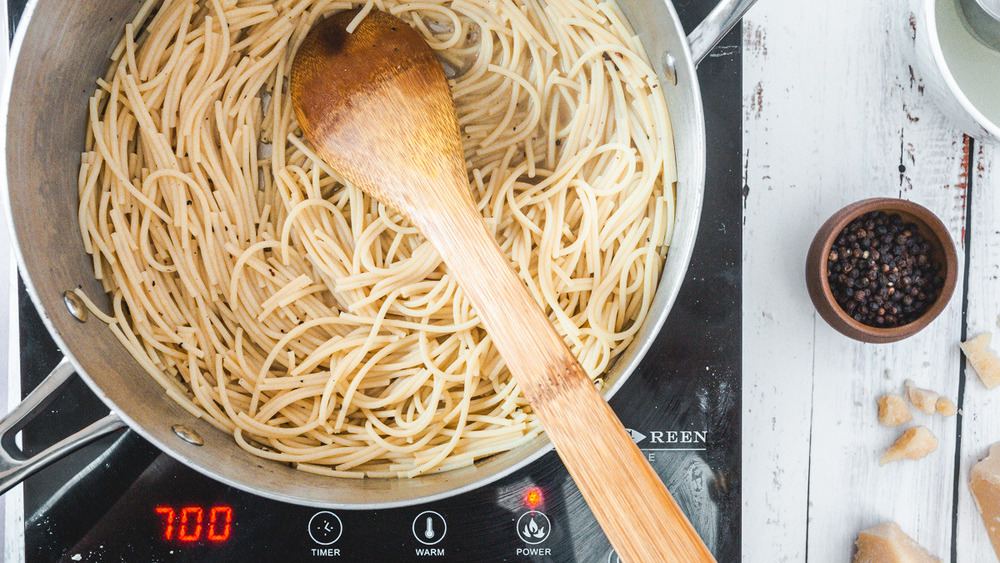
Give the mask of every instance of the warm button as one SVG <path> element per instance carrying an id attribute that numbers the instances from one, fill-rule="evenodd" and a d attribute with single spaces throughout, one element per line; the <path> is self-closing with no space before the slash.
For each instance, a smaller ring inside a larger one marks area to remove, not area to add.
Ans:
<path id="1" fill-rule="evenodd" d="M 428 510 L 417 515 L 412 524 L 412 529 L 414 537 L 421 543 L 425 545 L 434 545 L 440 542 L 444 538 L 447 531 L 447 526 L 444 518 L 437 512 Z"/>

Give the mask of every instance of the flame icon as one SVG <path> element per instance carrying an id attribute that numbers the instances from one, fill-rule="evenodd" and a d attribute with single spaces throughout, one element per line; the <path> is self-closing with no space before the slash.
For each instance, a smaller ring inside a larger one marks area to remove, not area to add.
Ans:
<path id="1" fill-rule="evenodd" d="M 546 530 L 543 526 L 539 526 L 536 522 L 533 516 L 530 520 L 529 524 L 525 525 L 524 530 L 524 535 L 529 538 L 542 539 L 546 534 Z"/>
<path id="2" fill-rule="evenodd" d="M 536 545 L 546 540 L 551 532 L 551 524 L 548 518 L 544 513 L 536 511 L 530 511 L 522 514 L 516 524 L 516 531 L 521 540 L 530 545 Z"/>

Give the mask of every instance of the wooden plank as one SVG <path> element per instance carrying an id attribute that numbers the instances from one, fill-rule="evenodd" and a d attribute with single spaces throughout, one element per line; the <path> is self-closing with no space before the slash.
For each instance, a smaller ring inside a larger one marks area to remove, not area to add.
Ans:
<path id="1" fill-rule="evenodd" d="M 955 335 L 960 331 L 960 299 L 956 299 L 932 326 L 914 338 L 892 345 L 864 345 L 840 336 L 815 315 L 804 286 L 802 270 L 805 251 L 815 231 L 828 216 L 847 203 L 872 196 L 902 196 L 931 208 L 958 238 L 964 225 L 963 138 L 924 97 L 915 62 L 909 4 L 899 0 L 877 4 L 854 0 L 834 4 L 771 0 L 750 11 L 744 30 L 746 58 L 744 64 L 746 175 L 749 189 L 744 234 L 744 423 L 747 430 L 744 465 L 744 555 L 747 560 L 803 560 L 848 560 L 859 529 L 892 519 L 933 552 L 944 557 L 950 554 L 955 421 L 921 415 L 916 419 L 941 437 L 940 449 L 923 461 L 878 468 L 877 458 L 901 431 L 878 426 L 874 401 L 882 393 L 900 388 L 906 376 L 951 397 L 957 394 Z M 883 376 L 887 369 L 896 376 L 890 381 Z"/>
<path id="2" fill-rule="evenodd" d="M 798 49 L 801 30 L 787 22 L 804 21 L 811 11 L 798 1 L 773 0 L 759 3 L 745 16 L 743 30 L 744 153 L 743 304 L 743 527 L 743 560 L 748 561 L 801 561 L 805 558 L 809 449 L 809 432 L 813 333 L 814 319 L 800 299 L 788 299 L 792 295 L 804 294 L 802 263 L 809 241 L 792 233 L 806 233 L 816 225 L 816 194 L 807 175 L 787 163 L 809 161 L 815 157 L 814 148 L 799 137 L 780 133 L 795 128 L 790 118 L 806 94 L 820 89 L 821 80 L 809 72 L 800 81 L 785 70 L 806 68 L 817 49 Z"/>
<path id="3" fill-rule="evenodd" d="M 888 391 L 900 391 L 905 377 L 955 399 L 957 392 L 955 337 L 961 330 L 961 300 L 960 295 L 930 327 L 914 337 L 891 345 L 858 344 L 841 336 L 821 322 L 817 323 L 815 351 L 810 490 L 809 556 L 821 561 L 834 557 L 845 561 L 850 555 L 858 530 L 891 519 L 935 555 L 950 557 L 956 420 L 914 412 L 915 423 L 927 426 L 940 440 L 938 450 L 923 460 L 878 467 L 877 457 L 903 431 L 877 425 L 875 400 Z M 914 50 L 915 15 L 908 12 L 907 2 L 887 2 L 877 6 L 855 1 L 856 5 L 828 6 L 822 17 L 833 34 L 813 40 L 827 45 L 827 53 L 844 53 L 826 60 L 821 74 L 851 78 L 828 83 L 823 93 L 827 111 L 819 111 L 815 129 L 829 158 L 815 162 L 821 214 L 823 218 L 848 202 L 875 195 L 903 197 L 927 206 L 945 222 L 954 238 L 960 242 L 965 220 L 967 148 L 964 138 L 924 96 Z M 822 116 L 838 116 L 842 126 Z"/>
<path id="4" fill-rule="evenodd" d="M 1000 143 L 977 143 L 972 171 L 972 197 L 969 236 L 969 258 L 967 332 L 969 338 L 987 331 L 993 334 L 993 350 L 1000 350 L 1000 328 L 997 324 L 1000 313 Z M 985 454 L 990 444 L 1000 442 L 1000 390 L 987 391 L 969 366 L 965 372 L 965 391 L 962 402 L 962 452 L 958 481 L 957 561 L 996 561 L 985 528 L 973 502 L 968 486 L 969 469 Z"/>
<path id="5" fill-rule="evenodd" d="M 951 550 L 952 492 L 955 452 L 956 419 L 924 414 L 913 409 L 914 423 L 896 429 L 876 424 L 876 398 L 888 392 L 901 392 L 903 380 L 911 377 L 919 386 L 932 389 L 955 400 L 957 392 L 955 337 L 961 330 L 961 296 L 957 296 L 938 320 L 920 334 L 890 346 L 853 343 L 820 322 L 816 331 L 811 458 L 809 555 L 823 561 L 832 553 L 847 561 L 858 530 L 886 521 L 894 521 L 935 555 L 947 558 Z M 939 439 L 939 450 L 916 462 L 902 461 L 879 468 L 877 458 L 907 428 L 918 424 L 927 426 Z M 944 218 L 956 211 L 954 198 L 922 193 L 913 198 Z M 946 222 L 954 237 L 961 236 L 962 222 L 953 220 Z M 924 154 L 917 148 L 917 160 L 936 155 L 933 151 Z M 933 175 L 917 166 L 917 173 L 926 178 Z"/>
<path id="6" fill-rule="evenodd" d="M 19 373 L 19 341 L 16 321 L 18 308 L 17 273 L 9 223 L 6 213 L 0 213 L 0 367 L 0 412 L 5 414 L 20 401 L 20 378 L 7 376 Z M 0 498 L 0 560 L 16 563 L 24 560 L 23 506 L 23 485 L 19 484 Z M 0 5 L 0 36 L 7 39 L 7 3 L 3 1 Z M 0 51 L 0 76 L 5 72 L 9 51 L 3 47 Z"/>

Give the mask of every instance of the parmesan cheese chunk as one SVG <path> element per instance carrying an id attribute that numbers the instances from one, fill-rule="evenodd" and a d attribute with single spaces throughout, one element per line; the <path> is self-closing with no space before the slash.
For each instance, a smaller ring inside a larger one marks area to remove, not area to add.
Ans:
<path id="1" fill-rule="evenodd" d="M 936 392 L 930 390 L 917 387 L 912 380 L 907 379 L 904 384 L 908 400 L 918 409 L 926 414 L 932 414 L 935 412 L 938 395 Z"/>
<path id="2" fill-rule="evenodd" d="M 880 459 L 878 464 L 881 466 L 891 462 L 903 459 L 917 460 L 936 450 L 938 446 L 938 439 L 923 425 L 906 430 Z"/>
<path id="3" fill-rule="evenodd" d="M 946 417 L 954 416 L 957 412 L 957 407 L 953 401 L 946 397 L 939 397 L 936 403 L 936 409 L 938 413 Z"/>
<path id="4" fill-rule="evenodd" d="M 877 400 L 878 404 L 878 419 L 879 423 L 889 426 L 898 426 L 912 421 L 913 417 L 904 399 L 899 394 L 891 393 L 881 397 Z"/>
<path id="5" fill-rule="evenodd" d="M 857 550 L 852 563 L 940 563 L 941 560 L 933 556 L 902 531 L 896 523 L 888 522 L 861 531 L 856 541 Z"/>
<path id="6" fill-rule="evenodd" d="M 970 487 L 973 497 L 989 536 L 995 553 L 1000 559 L 1000 443 L 992 445 L 987 457 L 973 466 L 971 470 Z"/>
<path id="7" fill-rule="evenodd" d="M 1000 383 L 1000 359 L 988 349 L 991 339 L 990 333 L 983 333 L 968 341 L 962 342 L 960 346 L 968 361 L 987 389 L 992 389 Z"/>

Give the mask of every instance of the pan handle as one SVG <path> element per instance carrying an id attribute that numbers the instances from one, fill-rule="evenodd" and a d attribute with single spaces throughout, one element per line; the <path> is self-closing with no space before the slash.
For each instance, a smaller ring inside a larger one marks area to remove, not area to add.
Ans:
<path id="1" fill-rule="evenodd" d="M 694 64 L 698 65 L 709 52 L 735 25 L 757 0 L 722 0 L 702 22 L 687 36 Z"/>
<path id="2" fill-rule="evenodd" d="M 83 429 L 63 439 L 34 456 L 26 457 L 15 442 L 15 435 L 26 426 L 58 396 L 75 372 L 75 368 L 65 356 L 43 381 L 18 405 L 7 415 L 0 420 L 0 495 L 29 476 L 56 460 L 108 434 L 124 427 L 124 422 L 113 412 Z"/>

